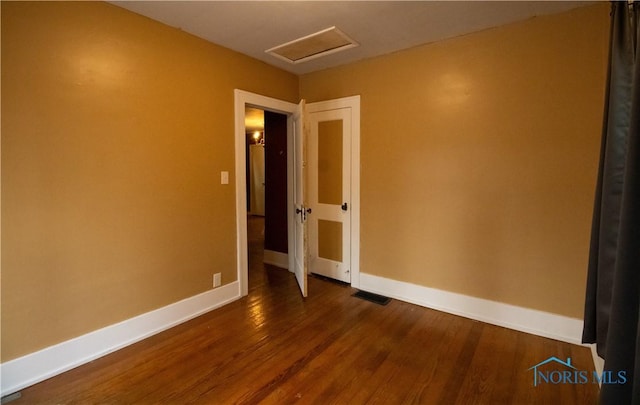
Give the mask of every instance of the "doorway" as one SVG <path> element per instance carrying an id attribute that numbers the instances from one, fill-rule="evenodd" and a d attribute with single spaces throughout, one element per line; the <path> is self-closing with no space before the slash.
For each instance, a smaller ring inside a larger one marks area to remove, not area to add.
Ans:
<path id="1" fill-rule="evenodd" d="M 235 162 L 236 176 L 236 213 L 237 235 L 237 273 L 240 289 L 240 296 L 248 295 L 247 220 L 246 159 L 246 135 L 244 117 L 245 108 L 249 106 L 286 115 L 287 119 L 287 151 L 294 151 L 294 115 L 298 106 L 288 102 L 240 90 L 235 90 L 235 134 L 236 158 Z M 349 182 L 351 188 L 349 205 L 350 225 L 350 232 L 344 235 L 342 243 L 349 243 L 350 247 L 350 283 L 352 287 L 359 288 L 359 221 L 360 203 L 359 199 L 360 181 L 360 96 L 355 96 L 340 99 L 308 104 L 309 108 L 318 111 L 348 108 L 351 115 L 350 163 L 351 175 Z M 293 202 L 294 192 L 294 153 L 288 153 L 287 158 L 287 238 L 288 252 L 294 252 L 296 239 L 295 226 L 297 218 Z M 290 272 L 296 267 L 291 262 L 293 255 L 288 254 Z"/>
<path id="2" fill-rule="evenodd" d="M 287 188 L 287 115 L 254 107 L 245 106 L 246 160 L 246 172 L 248 255 L 250 271 L 263 271 L 265 264 L 288 269 Z"/>
<path id="3" fill-rule="evenodd" d="M 252 216 L 265 216 L 265 193 L 266 189 L 265 172 L 265 142 L 264 111 L 258 108 L 246 107 L 245 112 L 246 151 L 247 207 L 248 214 Z"/>

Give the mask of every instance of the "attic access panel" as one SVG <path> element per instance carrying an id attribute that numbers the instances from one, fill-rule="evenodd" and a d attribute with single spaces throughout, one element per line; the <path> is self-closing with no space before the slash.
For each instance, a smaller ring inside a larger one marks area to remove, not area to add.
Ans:
<path id="1" fill-rule="evenodd" d="M 323 56 L 359 46 L 360 45 L 334 26 L 318 32 L 286 43 L 266 50 L 265 52 L 293 64 L 297 64 Z"/>

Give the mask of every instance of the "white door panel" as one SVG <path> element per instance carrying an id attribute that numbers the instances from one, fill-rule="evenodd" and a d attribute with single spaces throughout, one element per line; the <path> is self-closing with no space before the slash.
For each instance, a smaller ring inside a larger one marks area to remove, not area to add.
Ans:
<path id="1" fill-rule="evenodd" d="M 294 171 L 293 175 L 294 189 L 294 208 L 296 213 L 295 217 L 294 253 L 294 273 L 303 298 L 307 296 L 308 251 L 307 244 L 307 230 L 306 221 L 307 217 L 306 198 L 306 143 L 308 128 L 306 124 L 305 109 L 305 101 L 302 99 L 293 117 L 294 121 L 294 132 L 293 136 L 294 154 Z"/>
<path id="2" fill-rule="evenodd" d="M 320 104 L 309 104 L 308 173 L 309 179 L 308 200 L 312 213 L 309 217 L 309 263 L 311 272 L 342 281 L 350 283 L 351 243 L 351 115 L 352 111 L 349 107 L 329 109 L 323 109 L 327 102 Z"/>

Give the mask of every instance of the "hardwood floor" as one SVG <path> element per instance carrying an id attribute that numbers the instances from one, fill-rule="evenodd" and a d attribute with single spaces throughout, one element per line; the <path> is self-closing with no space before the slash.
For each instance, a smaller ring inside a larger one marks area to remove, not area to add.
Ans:
<path id="1" fill-rule="evenodd" d="M 591 352 L 586 348 L 526 334 L 393 300 L 385 307 L 352 297 L 353 288 L 313 277 L 309 278 L 309 298 L 300 297 L 293 274 L 261 263 L 260 219 L 250 218 L 250 291 L 247 297 L 128 347 L 22 391 L 22 397 L 10 404 L 210 404 L 251 403 L 388 404 L 404 403 L 427 404 L 590 404 L 597 402 L 597 384 L 544 384 L 534 387 L 532 366 L 551 356 L 563 359 L 571 357 L 573 365 L 582 370 L 592 370 Z"/>

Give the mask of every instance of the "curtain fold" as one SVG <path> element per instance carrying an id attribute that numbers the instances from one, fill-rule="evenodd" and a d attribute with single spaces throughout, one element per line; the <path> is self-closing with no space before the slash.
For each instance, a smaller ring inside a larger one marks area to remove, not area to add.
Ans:
<path id="1" fill-rule="evenodd" d="M 640 335 L 639 331 L 640 297 L 640 64 L 637 57 L 638 31 L 638 8 L 635 3 L 613 2 L 612 7 L 608 84 L 604 118 L 600 162 L 594 207 L 585 308 L 585 321 L 583 333 L 583 343 L 596 343 L 597 353 L 605 359 L 605 370 L 617 375 L 619 371 L 625 371 L 627 380 L 624 384 L 601 384 L 601 404 L 640 404 Z"/>

